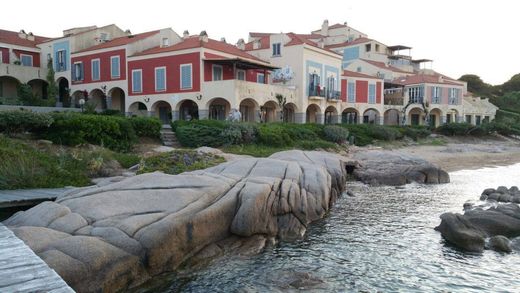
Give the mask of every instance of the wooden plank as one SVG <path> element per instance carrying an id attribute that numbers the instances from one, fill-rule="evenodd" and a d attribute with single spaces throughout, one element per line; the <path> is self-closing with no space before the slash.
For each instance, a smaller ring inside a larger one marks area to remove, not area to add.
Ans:
<path id="1" fill-rule="evenodd" d="M 18 238 L 4 225 L 0 224 L 0 292 L 51 292 L 55 293 L 62 292 L 74 292 L 61 278 L 57 273 L 53 270 L 28 247 L 23 241 Z"/>

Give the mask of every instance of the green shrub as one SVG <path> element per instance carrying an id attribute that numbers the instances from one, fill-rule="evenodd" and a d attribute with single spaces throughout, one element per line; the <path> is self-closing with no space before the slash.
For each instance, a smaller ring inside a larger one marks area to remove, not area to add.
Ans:
<path id="1" fill-rule="evenodd" d="M 123 168 L 129 168 L 136 165 L 140 163 L 140 158 L 138 155 L 126 153 L 120 153 L 114 152 L 113 154 L 113 158 L 118 161 Z"/>
<path id="2" fill-rule="evenodd" d="M 136 135 L 140 137 L 160 138 L 160 132 L 162 128 L 162 123 L 158 118 L 152 117 L 133 117 L 129 118 Z"/>
<path id="3" fill-rule="evenodd" d="M 293 145 L 293 141 L 289 135 L 287 130 L 282 126 L 278 124 L 264 124 L 259 127 L 258 140 L 259 143 L 269 146 L 281 147 L 282 146 L 289 146 Z"/>
<path id="4" fill-rule="evenodd" d="M 411 138 L 415 141 L 419 139 L 428 137 L 431 133 L 431 131 L 425 126 L 403 126 L 394 128 L 401 132 L 402 135 Z"/>
<path id="5" fill-rule="evenodd" d="M 257 140 L 258 132 L 258 127 L 256 124 L 248 123 L 231 123 L 222 131 L 221 135 L 224 141 L 224 144 L 228 145 L 232 145 L 247 144 L 253 143 Z"/>
<path id="6" fill-rule="evenodd" d="M 214 127 L 196 124 L 190 124 L 192 125 L 180 126 L 176 126 L 176 136 L 179 141 L 183 146 L 190 147 L 197 147 L 204 146 L 217 147 L 222 145 L 225 143 L 223 137 L 221 136 L 222 130 L 221 128 Z"/>
<path id="7" fill-rule="evenodd" d="M 342 143 L 346 142 L 349 136 L 349 134 L 348 130 L 339 126 L 333 125 L 326 125 L 323 130 L 327 141 L 329 141 L 337 143 Z"/>
<path id="8" fill-rule="evenodd" d="M 122 112 L 119 110 L 110 109 L 106 109 L 104 110 L 100 113 L 98 113 L 102 115 L 113 116 L 124 116 Z"/>
<path id="9" fill-rule="evenodd" d="M 474 126 L 468 123 L 448 123 L 443 125 L 442 125 L 435 129 L 436 132 L 444 135 L 451 136 L 463 136 L 468 135 L 470 131 Z"/>
<path id="10" fill-rule="evenodd" d="M 212 154 L 200 153 L 189 150 L 177 150 L 170 152 L 161 154 L 144 159 L 141 167 L 138 173 L 140 174 L 149 172 L 160 171 L 169 174 L 177 174 L 188 171 L 203 169 L 217 165 L 225 161 L 223 158 Z"/>
<path id="11" fill-rule="evenodd" d="M 126 152 L 130 150 L 137 139 L 131 123 L 128 119 L 121 117 L 72 113 L 54 113 L 52 116 L 54 121 L 48 129 L 41 134 L 44 138 L 51 140 L 56 143 L 68 145 L 76 145 L 86 143 L 90 143 L 105 146 L 113 150 Z"/>
<path id="12" fill-rule="evenodd" d="M 300 140 L 315 140 L 319 139 L 323 132 L 322 129 L 322 125 L 316 126 L 316 124 L 283 124 L 288 134 L 293 141 Z"/>
<path id="13" fill-rule="evenodd" d="M 16 134 L 21 133 L 28 131 L 39 131 L 48 127 L 52 124 L 53 120 L 50 114 L 44 113 L 37 113 L 29 111 L 13 110 L 15 111 L 0 111 L 0 132 L 5 132 L 7 136 L 12 136 Z"/>
<path id="14" fill-rule="evenodd" d="M 297 146 L 302 149 L 306 150 L 325 149 L 336 149 L 337 145 L 334 143 L 322 140 L 302 140 L 297 143 Z"/>

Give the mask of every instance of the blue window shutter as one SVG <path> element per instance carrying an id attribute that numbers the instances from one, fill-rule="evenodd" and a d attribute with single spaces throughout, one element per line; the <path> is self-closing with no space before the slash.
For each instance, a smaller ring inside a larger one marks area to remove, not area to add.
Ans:
<path id="1" fill-rule="evenodd" d="M 191 88 L 192 86 L 191 66 L 182 66 L 181 69 L 181 88 L 184 89 Z"/>
<path id="2" fill-rule="evenodd" d="M 165 90 L 165 70 L 164 68 L 160 68 L 155 71 L 156 83 L 156 90 L 161 91 Z"/>
<path id="3" fill-rule="evenodd" d="M 76 70 L 75 66 L 72 66 L 71 71 L 72 76 L 72 80 L 76 80 Z"/>

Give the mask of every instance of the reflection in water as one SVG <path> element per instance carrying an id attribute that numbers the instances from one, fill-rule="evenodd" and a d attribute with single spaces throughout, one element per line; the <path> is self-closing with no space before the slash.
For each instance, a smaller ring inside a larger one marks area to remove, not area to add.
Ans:
<path id="1" fill-rule="evenodd" d="M 371 187 L 355 182 L 349 183 L 348 188 L 354 192 L 355 197 L 342 197 L 324 220 L 313 223 L 302 240 L 290 243 L 281 243 L 256 256 L 246 258 L 234 256 L 222 257 L 203 269 L 169 276 L 156 280 L 156 284 L 139 291 L 168 292 L 281 292 L 294 287 L 286 283 L 293 272 L 304 272 L 322 280 L 321 284 L 312 288 L 312 292 L 351 291 L 382 291 L 427 292 L 438 291 L 481 292 L 515 291 L 520 289 L 520 255 L 516 253 L 506 255 L 492 251 L 476 254 L 465 253 L 447 244 L 433 228 L 440 223 L 439 215 L 445 212 L 462 212 L 462 205 L 467 200 L 477 201 L 482 190 L 489 187 L 520 185 L 520 163 L 513 166 L 454 172 L 450 174 L 452 183 L 441 185 L 426 185 L 410 184 L 403 188 L 385 187 Z"/>

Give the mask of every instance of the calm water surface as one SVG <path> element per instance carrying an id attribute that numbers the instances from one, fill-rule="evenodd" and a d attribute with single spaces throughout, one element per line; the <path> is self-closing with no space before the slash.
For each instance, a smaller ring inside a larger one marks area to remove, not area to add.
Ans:
<path id="1" fill-rule="evenodd" d="M 305 272 L 325 282 L 308 292 L 509 292 L 520 292 L 520 253 L 505 254 L 489 251 L 479 254 L 464 253 L 446 244 L 433 228 L 440 223 L 439 215 L 447 211 L 462 212 L 462 204 L 468 200 L 477 201 L 482 190 L 489 187 L 520 185 L 520 164 L 511 166 L 454 172 L 450 174 L 452 183 L 430 186 L 411 184 L 403 188 L 385 187 L 370 187 L 354 182 L 347 187 L 355 193 L 355 197 L 342 197 L 324 220 L 313 223 L 302 240 L 292 243 L 282 242 L 256 256 L 246 257 L 229 256 L 218 259 L 203 269 L 161 278 L 141 291 L 148 292 L 277 292 L 288 291 L 283 277 L 296 272 Z"/>

